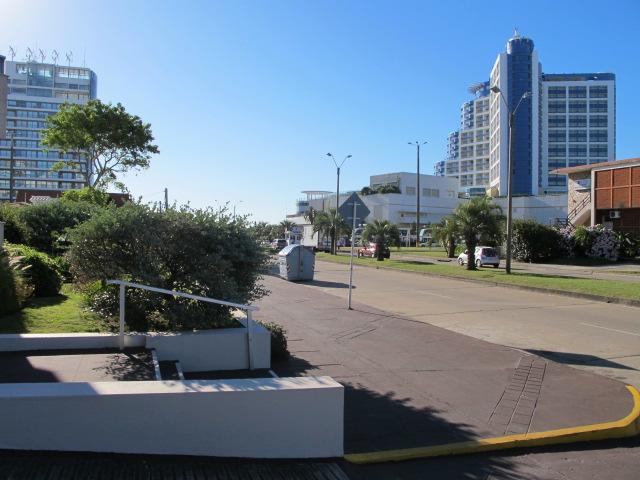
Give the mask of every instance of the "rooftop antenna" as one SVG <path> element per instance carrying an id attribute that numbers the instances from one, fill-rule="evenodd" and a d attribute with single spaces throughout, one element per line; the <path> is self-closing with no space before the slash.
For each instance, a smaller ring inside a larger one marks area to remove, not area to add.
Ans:
<path id="1" fill-rule="evenodd" d="M 41 59 L 41 63 L 45 63 L 46 55 L 46 53 L 41 49 L 39 49 L 39 51 Z"/>
<path id="2" fill-rule="evenodd" d="M 65 54 L 68 64 L 69 68 L 70 67 L 72 62 L 73 57 L 73 53 L 74 52 L 70 51 Z"/>
<path id="3" fill-rule="evenodd" d="M 11 46 L 9 46 L 9 50 L 11 57 L 11 61 L 13 61 L 15 57 L 16 53 L 16 50 Z"/>
<path id="4" fill-rule="evenodd" d="M 519 32 L 518 31 L 518 27 L 516 27 L 518 26 L 514 27 L 514 38 L 520 38 Z"/>
<path id="5" fill-rule="evenodd" d="M 57 50 L 54 49 L 52 53 L 52 58 L 55 66 L 56 64 L 57 66 L 57 62 L 59 55 L 57 51 Z"/>
<path id="6" fill-rule="evenodd" d="M 27 47 L 26 54 L 26 56 L 27 62 L 31 62 L 34 56 L 34 52 L 30 49 L 32 48 Z"/>

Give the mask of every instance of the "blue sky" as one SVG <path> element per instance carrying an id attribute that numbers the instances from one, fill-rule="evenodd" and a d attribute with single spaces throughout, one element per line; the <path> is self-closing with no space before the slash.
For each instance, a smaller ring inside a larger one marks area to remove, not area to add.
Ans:
<path id="1" fill-rule="evenodd" d="M 617 76 L 617 158 L 640 156 L 639 127 L 640 95 L 637 88 L 640 71 L 637 30 L 640 19 L 640 1 L 579 1 L 491 2 L 491 10 L 479 2 L 383 1 L 126 1 L 24 0 L 3 5 L 3 27 L 0 32 L 0 52 L 8 56 L 8 45 L 15 47 L 21 60 L 27 47 L 74 52 L 75 64 L 85 63 L 98 74 L 98 95 L 103 101 L 119 102 L 151 124 L 161 153 L 153 159 L 151 169 L 125 179 L 133 194 L 150 201 L 161 200 L 163 187 L 168 187 L 171 200 L 201 206 L 236 205 L 236 210 L 257 220 L 280 221 L 293 210 L 302 189 L 335 189 L 335 168 L 325 153 L 332 152 L 338 157 L 353 154 L 342 169 L 341 190 L 362 188 L 371 174 L 415 170 L 415 151 L 406 141 L 428 140 L 423 152 L 422 172 L 433 173 L 433 164 L 444 157 L 447 133 L 458 128 L 460 104 L 470 97 L 465 88 L 472 83 L 486 80 L 497 54 L 502 51 L 515 26 L 535 42 L 545 73 L 613 71 Z"/>

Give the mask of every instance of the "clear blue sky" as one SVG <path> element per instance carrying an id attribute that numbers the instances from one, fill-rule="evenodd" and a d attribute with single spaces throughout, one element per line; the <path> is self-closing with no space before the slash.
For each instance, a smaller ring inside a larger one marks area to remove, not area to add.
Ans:
<path id="1" fill-rule="evenodd" d="M 153 159 L 151 169 L 125 179 L 135 196 L 142 195 L 149 201 L 161 199 L 160 190 L 168 186 L 171 199 L 197 206 L 216 206 L 227 201 L 256 220 L 281 221 L 304 189 L 335 190 L 335 168 L 325 154 L 330 151 L 337 156 L 354 155 L 344 166 L 340 189 L 358 189 L 368 183 L 369 174 L 415 170 L 415 150 L 406 144 L 410 140 L 429 140 L 423 154 L 423 172 L 432 174 L 434 162 L 444 158 L 447 133 L 458 128 L 460 103 L 468 99 L 467 85 L 486 80 L 497 54 L 502 51 L 515 26 L 535 42 L 545 73 L 613 71 L 617 76 L 617 158 L 640 156 L 639 117 L 640 42 L 637 35 L 640 16 L 639 1 L 553 1 L 480 3 L 469 1 L 244 1 L 26 0 L 2 5 L 3 26 L 0 32 L 0 53 L 8 54 L 8 44 L 17 47 L 20 60 L 27 47 L 74 52 L 75 63 L 86 62 L 98 75 L 98 95 L 102 100 L 123 103 L 127 109 L 151 123 L 161 154 Z"/>

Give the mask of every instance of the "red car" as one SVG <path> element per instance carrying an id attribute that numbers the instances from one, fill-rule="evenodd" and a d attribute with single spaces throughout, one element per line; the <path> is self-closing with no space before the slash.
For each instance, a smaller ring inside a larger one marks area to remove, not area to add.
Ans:
<path id="1" fill-rule="evenodd" d="M 377 243 L 370 242 L 368 246 L 362 247 L 358 249 L 357 253 L 358 257 L 366 257 L 375 258 L 377 255 Z M 383 247 L 382 254 L 383 258 L 390 259 L 390 249 L 387 247 Z"/>

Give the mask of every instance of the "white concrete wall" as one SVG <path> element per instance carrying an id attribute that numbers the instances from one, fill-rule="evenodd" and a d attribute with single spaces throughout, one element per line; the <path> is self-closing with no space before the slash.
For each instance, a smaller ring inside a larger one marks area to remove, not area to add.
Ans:
<path id="1" fill-rule="evenodd" d="M 160 333 L 149 333 L 146 344 L 147 348 L 155 348 L 158 356 L 159 361 L 168 360 L 179 360 L 185 372 L 215 370 L 236 370 L 249 368 L 247 334 L 246 328 L 230 328 L 192 332 Z M 252 329 L 252 368 L 258 369 L 265 368 L 270 368 L 270 332 L 260 325 L 254 323 Z"/>
<path id="2" fill-rule="evenodd" d="M 0 449 L 108 452 L 136 454 L 163 454 L 263 458 L 307 458 L 338 457 L 343 455 L 343 386 L 328 377 L 305 377 L 215 381 L 124 382 L 12 384 L 0 384 Z"/>
<path id="3" fill-rule="evenodd" d="M 566 219 L 567 215 L 567 194 L 558 194 L 554 195 L 547 195 L 516 197 L 513 198 L 513 218 L 518 219 L 531 219 L 543 224 L 550 225 L 554 224 L 557 218 Z M 507 210 L 508 203 L 506 197 L 501 197 L 492 199 L 495 203 L 501 206 L 505 215 Z"/>
<path id="4" fill-rule="evenodd" d="M 54 334 L 4 334 L 0 335 L 0 351 L 54 350 L 92 349 L 113 348 L 119 348 L 119 338 L 117 334 L 101 333 L 62 333 Z M 145 334 L 127 334 L 125 337 L 125 347 L 144 347 L 146 339 Z"/>

